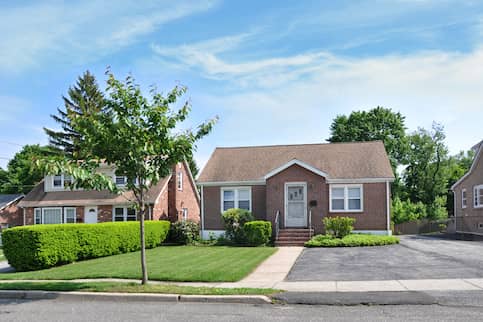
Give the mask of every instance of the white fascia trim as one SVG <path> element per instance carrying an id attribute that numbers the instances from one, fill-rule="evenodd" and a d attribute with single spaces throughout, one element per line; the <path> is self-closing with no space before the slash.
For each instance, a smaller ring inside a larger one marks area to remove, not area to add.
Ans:
<path id="1" fill-rule="evenodd" d="M 3 206 L 3 207 L 0 208 L 0 210 L 2 210 L 6 208 L 18 200 L 25 197 L 23 196 L 25 195 L 21 195 L 17 197 Z"/>
<path id="2" fill-rule="evenodd" d="M 202 231 L 202 239 L 205 240 L 209 240 L 210 236 L 210 234 L 217 238 L 225 234 L 225 230 L 206 230 Z"/>
<path id="3" fill-rule="evenodd" d="M 262 185 L 266 185 L 266 181 L 264 180 L 254 180 L 250 181 L 228 181 L 208 182 L 198 182 L 198 186 L 245 186 Z"/>
<path id="4" fill-rule="evenodd" d="M 193 176 L 189 166 L 186 160 L 183 161 L 186 170 L 188 173 L 190 182 L 191 182 L 193 189 L 195 192 L 196 197 L 198 201 L 199 203 L 201 199 L 201 197 L 196 187 L 197 187 L 196 181 L 195 180 Z"/>
<path id="5" fill-rule="evenodd" d="M 293 159 L 285 164 L 271 171 L 264 176 L 265 180 L 273 176 L 290 167 L 294 165 L 298 165 L 308 170 L 325 178 L 329 178 L 328 174 L 306 163 L 296 159 Z"/>
<path id="6" fill-rule="evenodd" d="M 156 198 L 154 204 L 157 204 L 159 201 L 159 199 L 167 187 L 172 177 L 172 173 L 169 177 L 169 178 L 166 182 L 162 188 L 160 192 Z"/>
<path id="7" fill-rule="evenodd" d="M 379 235 L 385 235 L 390 236 L 392 235 L 392 231 L 390 230 L 353 230 L 352 233 L 357 234 L 362 234 Z"/>
<path id="8" fill-rule="evenodd" d="M 470 170 L 457 181 L 451 186 L 451 190 L 453 190 L 454 192 L 455 187 L 460 184 L 463 180 L 471 174 L 476 167 L 476 165 L 482 153 L 483 149 L 483 144 L 481 144 L 476 154 L 471 167 Z"/>
<path id="9" fill-rule="evenodd" d="M 327 179 L 326 181 L 327 183 L 340 184 L 362 183 L 379 183 L 394 182 L 395 178 L 358 178 L 356 179 Z"/>

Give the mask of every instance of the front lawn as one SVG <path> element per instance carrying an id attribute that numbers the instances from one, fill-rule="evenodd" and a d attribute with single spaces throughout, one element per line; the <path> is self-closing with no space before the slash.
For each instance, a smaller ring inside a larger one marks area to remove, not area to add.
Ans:
<path id="1" fill-rule="evenodd" d="M 3 251 L 0 247 L 0 262 L 3 261 L 7 260 L 6 259 L 4 255 Z"/>
<path id="2" fill-rule="evenodd" d="M 146 251 L 149 274 L 149 278 L 153 280 L 172 281 L 221 282 L 230 282 L 237 281 L 243 278 L 256 268 L 259 264 L 275 252 L 277 248 L 265 247 L 207 247 L 185 246 L 165 246 L 152 249 Z M 29 272 L 7 273 L 0 274 L 0 279 L 21 279 L 44 280 L 59 279 L 64 280 L 91 278 L 116 278 L 141 279 L 140 258 L 140 252 L 129 253 L 79 262 L 43 270 Z"/>
<path id="3" fill-rule="evenodd" d="M 394 244 L 399 243 L 399 238 L 392 236 L 372 235 L 362 234 L 351 234 L 341 238 L 335 238 L 329 235 L 316 235 L 310 240 L 305 243 L 305 247 L 347 247 L 370 246 L 380 246 Z"/>
<path id="4" fill-rule="evenodd" d="M 265 288 L 227 288 L 201 287 L 181 286 L 165 284 L 162 285 L 156 284 L 141 285 L 137 283 L 101 282 L 84 282 L 80 283 L 70 282 L 13 282 L 11 283 L 0 283 L 0 290 L 31 290 L 54 291 L 72 291 L 95 292 L 128 293 L 150 293 L 173 294 L 196 295 L 269 295 L 280 292 L 280 290 Z"/>

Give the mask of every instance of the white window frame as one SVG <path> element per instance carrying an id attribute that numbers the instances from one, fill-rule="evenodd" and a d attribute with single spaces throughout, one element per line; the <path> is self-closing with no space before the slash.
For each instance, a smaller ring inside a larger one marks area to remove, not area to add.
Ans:
<path id="1" fill-rule="evenodd" d="M 117 186 L 123 187 L 126 186 L 127 182 L 127 178 L 126 176 L 118 175 L 114 175 L 114 182 L 116 185 Z M 117 178 L 123 178 L 124 182 L 121 184 L 117 183 Z"/>
<path id="2" fill-rule="evenodd" d="M 63 174 L 59 174 L 61 175 L 52 175 L 51 177 L 52 189 L 55 190 L 65 190 L 66 186 L 65 185 L 66 180 L 65 179 L 66 177 L 70 178 L 70 182 L 72 183 L 72 176 Z M 57 177 L 60 176 L 61 182 L 60 186 L 56 186 L 54 183 L 55 181 L 55 177 Z"/>
<path id="3" fill-rule="evenodd" d="M 34 208 L 34 219 L 33 223 L 34 225 L 38 224 L 42 224 L 43 220 L 42 219 L 42 208 Z M 37 223 L 37 216 L 39 217 L 39 221 L 41 222 Z"/>
<path id="4" fill-rule="evenodd" d="M 112 221 L 115 222 L 115 209 L 118 208 L 123 209 L 123 222 L 127 222 L 128 213 L 128 209 L 132 208 L 133 209 L 134 209 L 136 217 L 134 221 L 136 221 L 138 220 L 137 216 L 137 212 L 134 208 L 126 206 L 113 206 L 112 211 Z"/>
<path id="5" fill-rule="evenodd" d="M 60 208 L 61 214 L 61 223 L 59 224 L 63 224 L 64 222 L 64 215 L 63 208 L 61 207 L 44 207 L 39 209 L 41 209 L 41 223 L 44 224 L 45 220 L 44 221 L 45 211 L 48 210 L 59 210 Z"/>
<path id="6" fill-rule="evenodd" d="M 480 190 L 483 190 L 483 184 L 479 184 L 481 185 L 474 186 L 473 193 L 473 204 L 474 208 L 483 208 L 483 200 L 479 199 L 481 195 Z"/>
<path id="7" fill-rule="evenodd" d="M 364 200 L 363 185 L 364 184 L 349 184 L 345 185 L 339 184 L 330 184 L 329 187 L 329 208 L 330 212 L 337 213 L 359 213 L 364 211 L 363 198 Z M 344 188 L 344 209 L 333 209 L 332 206 L 332 189 L 334 188 Z M 348 195 L 349 188 L 359 188 L 360 190 L 360 209 L 349 209 L 349 193 Z"/>
<path id="8" fill-rule="evenodd" d="M 234 191 L 234 208 L 239 208 L 239 197 L 238 199 L 239 194 L 239 190 L 248 190 L 249 196 L 249 207 L 248 211 L 252 212 L 252 191 L 251 187 L 244 186 L 241 186 L 237 187 L 222 187 L 220 190 L 220 209 L 222 213 L 225 211 L 223 205 L 224 207 L 224 191 Z"/>
<path id="9" fill-rule="evenodd" d="M 467 208 L 467 191 L 466 189 L 462 189 L 461 194 L 461 208 L 463 209 Z"/>
<path id="10" fill-rule="evenodd" d="M 184 190 L 183 189 L 183 173 L 182 171 L 178 171 L 177 174 L 177 189 L 180 191 Z"/>
<path id="11" fill-rule="evenodd" d="M 64 207 L 63 210 L 63 223 L 67 223 L 67 210 L 74 210 L 74 223 L 76 223 L 77 217 L 76 207 Z"/>

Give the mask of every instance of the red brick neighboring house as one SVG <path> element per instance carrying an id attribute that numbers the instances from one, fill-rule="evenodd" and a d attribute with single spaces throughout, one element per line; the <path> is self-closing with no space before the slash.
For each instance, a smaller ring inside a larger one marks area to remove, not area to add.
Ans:
<path id="1" fill-rule="evenodd" d="M 0 230 L 6 228 L 23 225 L 22 209 L 18 207 L 18 203 L 21 201 L 24 196 L 23 194 L 0 194 Z"/>
<path id="2" fill-rule="evenodd" d="M 469 171 L 452 186 L 452 190 L 454 194 L 454 198 L 455 202 L 454 206 L 455 212 L 454 223 L 454 230 L 458 233 L 466 233 L 483 236 L 483 140 L 472 148 L 476 153 L 471 167 Z"/>
<path id="3" fill-rule="evenodd" d="M 70 177 L 62 175 L 46 176 L 18 205 L 23 208 L 23 218 L 25 225 L 40 224 L 79 223 L 93 223 L 115 221 L 133 221 L 138 219 L 136 212 L 131 206 L 135 200 L 133 193 L 129 190 L 120 195 L 113 194 L 107 191 L 83 190 L 71 190 L 65 186 Z M 147 197 L 148 209 L 147 219 L 156 220 L 169 220 L 173 222 L 180 220 L 190 220 L 199 222 L 200 216 L 199 195 L 193 178 L 186 161 L 173 166 L 172 174 L 164 178 L 151 188 Z M 103 167 L 100 171 L 107 175 L 112 177 L 115 183 L 120 186 L 124 186 L 126 178 L 122 176 L 116 176 L 113 168 Z"/>
<path id="4" fill-rule="evenodd" d="M 312 228 L 315 233 L 324 233 L 322 217 L 348 216 L 356 219 L 355 228 L 356 232 L 390 235 L 390 183 L 395 179 L 382 141 L 372 142 L 342 143 L 216 148 L 197 180 L 201 193 L 201 225 L 204 239 L 213 234 L 218 235 L 223 233 L 223 224 L 220 216 L 223 211 L 230 208 L 242 208 L 250 210 L 257 219 L 271 221 L 279 244 L 300 244 L 312 234 Z"/>

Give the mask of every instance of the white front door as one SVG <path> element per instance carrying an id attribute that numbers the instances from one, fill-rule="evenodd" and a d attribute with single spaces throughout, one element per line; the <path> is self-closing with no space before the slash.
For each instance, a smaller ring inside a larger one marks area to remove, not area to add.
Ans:
<path id="1" fill-rule="evenodd" d="M 305 182 L 300 182 L 296 183 L 285 183 L 285 227 L 307 227 L 307 186 Z"/>
<path id="2" fill-rule="evenodd" d="M 85 207 L 84 218 L 85 216 L 84 222 L 87 223 L 97 223 L 98 221 L 98 210 L 97 206 L 87 206 Z"/>

